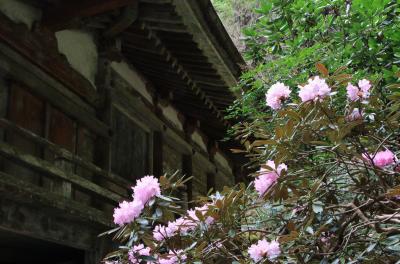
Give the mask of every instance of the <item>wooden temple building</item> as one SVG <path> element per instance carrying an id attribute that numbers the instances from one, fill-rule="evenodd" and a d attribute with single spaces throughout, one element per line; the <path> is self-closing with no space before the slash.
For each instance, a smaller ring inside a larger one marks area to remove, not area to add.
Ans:
<path id="1" fill-rule="evenodd" d="M 234 142 L 222 141 L 230 124 L 224 119 L 225 110 L 236 98 L 229 88 L 235 86 L 243 60 L 222 25 L 209 0 L 0 0 L 0 263 L 50 263 L 63 264 L 98 263 L 104 253 L 105 242 L 96 236 L 112 227 L 112 209 L 122 200 L 131 194 L 130 186 L 140 177 L 151 174 L 158 176 L 178 170 L 184 175 L 194 175 L 193 179 L 179 195 L 186 201 L 205 194 L 210 188 L 219 189 L 226 185 L 233 185 L 242 175 L 241 159 L 229 154 Z"/>

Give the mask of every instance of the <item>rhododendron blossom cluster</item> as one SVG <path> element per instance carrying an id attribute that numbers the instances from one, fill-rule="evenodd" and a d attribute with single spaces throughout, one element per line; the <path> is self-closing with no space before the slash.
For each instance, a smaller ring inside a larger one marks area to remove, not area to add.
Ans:
<path id="1" fill-rule="evenodd" d="M 371 85 L 369 81 L 365 79 L 363 79 L 358 82 L 358 87 L 353 85 L 350 83 L 348 83 L 347 88 L 347 95 L 350 101 L 357 101 L 361 99 L 364 100 L 368 99 L 370 95 L 370 91 Z"/>
<path id="2" fill-rule="evenodd" d="M 160 194 L 160 186 L 158 180 L 152 176 L 146 176 L 141 179 L 137 180 L 137 183 L 135 187 L 133 187 L 133 201 L 128 202 L 124 201 L 118 205 L 120 206 L 114 209 L 114 223 L 118 225 L 122 225 L 127 224 L 131 222 L 140 215 L 144 207 L 149 200 L 154 197 Z"/>
<path id="3" fill-rule="evenodd" d="M 277 241 L 273 241 L 269 242 L 265 239 L 261 240 L 260 239 L 257 243 L 252 245 L 248 250 L 249 255 L 252 259 L 253 261 L 258 262 L 265 258 L 273 259 L 279 256 L 281 252 L 279 244 Z"/>
<path id="4" fill-rule="evenodd" d="M 364 153 L 363 155 L 364 159 L 376 166 L 380 168 L 383 168 L 390 165 L 393 165 L 397 159 L 392 151 L 391 151 L 387 149 L 384 151 L 380 151 L 375 154 L 376 155 L 372 154 Z"/>
<path id="5" fill-rule="evenodd" d="M 201 221 L 196 214 L 196 211 L 200 213 L 204 216 L 208 212 L 210 204 L 206 204 L 201 207 L 196 207 L 187 211 L 187 215 L 180 217 L 174 221 L 169 221 L 167 226 L 159 225 L 156 226 L 153 232 L 153 236 L 156 241 L 162 241 L 168 238 L 174 237 L 179 234 L 184 234 L 193 230 L 198 227 Z M 214 217 L 207 216 L 204 221 L 205 224 L 210 225 L 214 222 Z"/>
<path id="6" fill-rule="evenodd" d="M 156 196 L 160 195 L 161 191 L 160 190 L 160 186 L 158 180 L 153 176 L 145 176 L 137 181 L 136 186 L 132 188 L 134 193 L 133 196 L 134 200 L 140 201 L 141 203 L 145 205 L 150 199 Z"/>
<path id="7" fill-rule="evenodd" d="M 287 98 L 288 98 L 291 92 L 288 86 L 287 86 L 280 82 L 275 83 L 277 84 L 272 85 L 266 94 L 266 101 L 268 106 L 275 110 L 280 109 L 282 105 L 282 101 Z"/>
<path id="8" fill-rule="evenodd" d="M 263 196 L 268 189 L 275 183 L 276 183 L 282 171 L 283 170 L 287 170 L 287 166 L 283 163 L 276 166 L 274 161 L 270 160 L 269 159 L 266 163 L 267 166 L 272 169 L 272 170 L 265 168 L 262 167 L 258 172 L 259 176 L 255 179 L 254 184 L 259 196 Z"/>
<path id="9" fill-rule="evenodd" d="M 303 86 L 298 85 L 300 89 L 298 94 L 302 101 L 303 102 L 314 101 L 321 100 L 330 94 L 331 89 L 326 82 L 325 79 L 320 78 L 318 75 L 314 77 L 309 79 L 307 84 Z M 281 108 L 283 100 L 289 98 L 291 92 L 289 87 L 280 82 L 278 82 L 273 85 L 269 89 L 266 94 L 266 101 L 267 105 L 271 107 L 272 109 L 277 110 Z"/>
<path id="10" fill-rule="evenodd" d="M 120 203 L 118 208 L 115 208 L 114 213 L 114 223 L 118 225 L 122 225 L 127 224 L 131 222 L 140 215 L 144 207 L 144 206 L 140 201 L 134 200 L 134 201 L 127 202 L 129 201 L 124 201 Z"/>
<path id="11" fill-rule="evenodd" d="M 303 86 L 298 85 L 300 89 L 299 92 L 299 97 L 301 98 L 302 102 L 314 101 L 321 100 L 330 94 L 331 90 L 331 89 L 326 82 L 326 81 L 318 76 L 309 79 L 307 84 Z"/>
<path id="12" fill-rule="evenodd" d="M 150 251 L 152 250 L 148 247 L 146 247 L 142 244 L 138 244 L 140 245 L 135 245 L 128 253 L 128 255 L 129 259 L 132 264 L 137 264 L 141 263 L 141 256 L 150 256 Z M 152 262 L 147 262 L 148 264 Z"/>
<path id="13" fill-rule="evenodd" d="M 352 121 L 359 120 L 363 119 L 363 111 L 358 108 L 354 108 L 352 112 L 348 115 L 346 117 L 346 121 Z"/>

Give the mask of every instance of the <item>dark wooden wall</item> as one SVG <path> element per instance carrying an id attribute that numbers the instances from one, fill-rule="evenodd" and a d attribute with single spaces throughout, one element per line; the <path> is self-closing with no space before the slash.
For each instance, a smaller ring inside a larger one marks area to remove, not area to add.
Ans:
<path id="1" fill-rule="evenodd" d="M 149 134 L 125 115 L 117 110 L 114 110 L 113 115 L 113 126 L 112 128 L 114 132 L 112 142 L 112 171 L 117 174 L 125 178 L 133 181 L 146 175 L 150 174 L 149 164 L 150 136 Z"/>

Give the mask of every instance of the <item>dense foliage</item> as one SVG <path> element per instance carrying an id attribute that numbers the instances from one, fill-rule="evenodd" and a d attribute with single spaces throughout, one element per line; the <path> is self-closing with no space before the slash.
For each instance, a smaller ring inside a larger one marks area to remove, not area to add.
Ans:
<path id="1" fill-rule="evenodd" d="M 251 68 L 243 74 L 241 83 L 238 87 L 244 94 L 231 110 L 231 118 L 251 118 L 264 117 L 268 110 L 263 102 L 265 91 L 273 84 L 278 81 L 282 81 L 290 85 L 305 82 L 315 70 L 314 66 L 317 61 L 329 66 L 332 70 L 344 66 L 348 67 L 347 73 L 352 73 L 356 77 L 367 76 L 379 85 L 380 93 L 382 98 L 386 97 L 388 91 L 386 84 L 394 82 L 400 65 L 400 6 L 398 0 L 318 0 L 314 1 L 302 0 L 269 0 L 260 2 L 257 11 L 260 15 L 256 23 L 244 29 L 247 50 L 245 56 L 252 64 Z"/>

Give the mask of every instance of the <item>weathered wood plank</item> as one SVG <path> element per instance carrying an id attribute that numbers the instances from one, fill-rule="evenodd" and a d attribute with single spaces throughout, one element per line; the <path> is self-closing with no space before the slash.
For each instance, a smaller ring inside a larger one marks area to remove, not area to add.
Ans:
<path id="1" fill-rule="evenodd" d="M 7 198 L 27 204 L 43 207 L 47 207 L 54 210 L 55 209 L 63 213 L 64 217 L 68 218 L 68 217 L 86 222 L 94 222 L 106 226 L 112 226 L 111 217 L 106 215 L 102 212 L 94 208 L 89 207 L 77 202 L 54 193 L 50 193 L 46 190 L 35 185 L 27 183 L 26 181 L 20 180 L 16 177 L 2 172 L 0 172 L 0 191 L 2 194 L 1 198 Z"/>
<path id="2" fill-rule="evenodd" d="M 63 171 L 54 165 L 48 162 L 27 154 L 22 153 L 6 143 L 0 142 L 0 155 L 1 155 L 15 162 L 18 162 L 39 172 L 45 173 L 47 175 L 62 179 L 72 183 L 83 189 L 87 190 L 97 195 L 106 200 L 117 202 L 121 201 L 123 198 L 122 196 L 101 187 L 77 175 L 72 173 L 68 173 Z"/>

